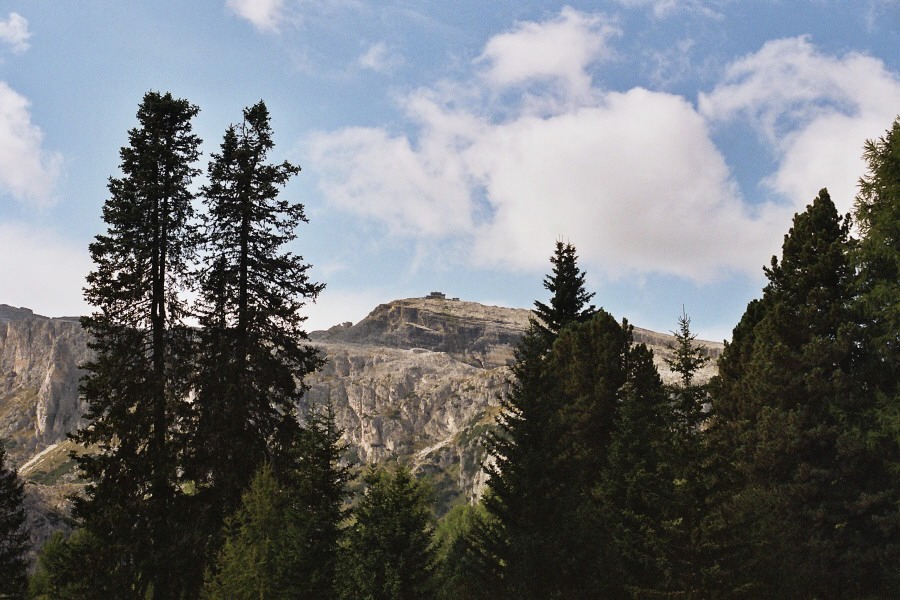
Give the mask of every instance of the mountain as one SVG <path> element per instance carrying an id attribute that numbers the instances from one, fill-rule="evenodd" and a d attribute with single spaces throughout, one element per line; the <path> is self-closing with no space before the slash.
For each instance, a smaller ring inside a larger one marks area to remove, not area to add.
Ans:
<path id="1" fill-rule="evenodd" d="M 507 393 L 514 347 L 527 326 L 531 312 L 451 299 L 435 292 L 428 297 L 399 300 L 378 306 L 358 324 L 347 323 L 310 334 L 311 341 L 327 358 L 324 368 L 307 379 L 309 389 L 300 408 L 302 414 L 316 403 L 331 402 L 347 443 L 347 459 L 357 464 L 395 460 L 410 464 L 418 474 L 430 478 L 441 506 L 479 497 L 484 485 L 480 436 L 493 425 L 503 395 Z M 68 452 L 74 448 L 65 435 L 84 423 L 81 417 L 84 407 L 78 396 L 79 365 L 88 359 L 87 336 L 75 318 L 53 319 L 34 314 L 29 310 L 0 304 L 0 436 L 7 440 L 8 456 L 26 480 L 32 524 L 44 533 L 60 524 L 68 509 L 66 495 L 78 489 Z M 635 328 L 635 339 L 654 349 L 663 378 L 672 378 L 662 361 L 673 336 Z M 720 354 L 723 344 L 702 342 L 712 356 Z M 706 379 L 714 373 L 711 364 L 702 375 Z"/>

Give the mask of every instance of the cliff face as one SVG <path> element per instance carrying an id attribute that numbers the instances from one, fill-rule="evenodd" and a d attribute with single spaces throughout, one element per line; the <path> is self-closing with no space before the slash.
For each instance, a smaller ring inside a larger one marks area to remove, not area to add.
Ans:
<path id="1" fill-rule="evenodd" d="M 306 379 L 309 389 L 300 406 L 302 413 L 315 404 L 332 403 L 338 426 L 343 430 L 349 459 L 360 464 L 394 460 L 406 463 L 431 480 L 442 503 L 480 496 L 484 483 L 480 437 L 494 424 L 501 400 L 507 392 L 514 347 L 529 324 L 530 311 L 436 298 L 397 300 L 377 307 L 357 325 L 347 324 L 311 334 L 312 342 L 328 359 L 323 369 Z M 26 310 L 0 305 L 0 436 L 6 439 L 10 459 L 28 481 L 33 504 L 56 508 L 34 512 L 37 522 L 55 523 L 53 514 L 65 513 L 64 489 L 73 491 L 74 475 L 67 454 L 73 447 L 65 435 L 83 424 L 82 415 L 86 407 L 78 398 L 79 365 L 89 359 L 88 341 L 77 320 L 44 318 Z M 635 341 L 651 346 L 664 379 L 673 379 L 662 361 L 672 336 L 635 328 Z M 704 343 L 712 356 L 721 352 L 721 344 Z M 715 366 L 709 365 L 702 378 L 711 377 Z"/>
<path id="2" fill-rule="evenodd" d="M 25 310 L 0 305 L 0 436 L 6 440 L 10 458 L 14 464 L 20 464 L 48 446 L 64 439 L 68 432 L 73 431 L 83 423 L 81 416 L 86 408 L 79 399 L 78 383 L 82 373 L 78 366 L 88 359 L 87 337 L 77 321 L 36 316 Z"/>

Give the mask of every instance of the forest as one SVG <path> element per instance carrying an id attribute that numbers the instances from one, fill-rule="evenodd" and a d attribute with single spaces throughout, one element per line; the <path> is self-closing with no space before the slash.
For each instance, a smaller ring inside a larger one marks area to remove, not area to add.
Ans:
<path id="1" fill-rule="evenodd" d="M 674 325 L 675 343 L 668 365 L 679 379 L 664 384 L 645 345 L 633 342 L 631 325 L 594 306 L 573 244 L 557 242 L 544 283 L 548 298 L 536 300 L 529 329 L 519 344 L 498 423 L 483 439 L 489 487 L 478 503 L 459 505 L 437 520 L 428 486 L 403 465 L 350 465 L 328 404 L 299 419 L 304 378 L 324 361 L 308 341 L 301 309 L 321 292 L 302 257 L 285 250 L 306 218 L 303 206 L 278 197 L 298 166 L 268 161 L 273 144 L 269 113 L 263 101 L 244 110 L 241 123 L 228 127 L 198 189 L 200 141 L 191 128 L 199 107 L 166 93 L 146 93 L 120 155 L 121 176 L 110 178 L 102 216 L 107 228 L 89 245 L 93 266 L 84 293 L 96 312 L 82 319 L 94 352 L 79 390 L 89 405 L 88 424 L 72 437 L 85 450 L 73 454 L 87 488 L 74 501 L 72 533 L 55 535 L 28 566 L 22 482 L 0 452 L 0 598 L 69 599 L 547 599 L 706 598 L 900 599 L 900 174 L 900 118 L 862 149 L 868 171 L 861 176 L 852 214 L 840 215 L 825 188 L 794 218 L 778 256 L 763 268 L 768 282 L 737 324 L 708 384 L 694 377 L 709 359 L 696 342 L 687 313 Z"/>

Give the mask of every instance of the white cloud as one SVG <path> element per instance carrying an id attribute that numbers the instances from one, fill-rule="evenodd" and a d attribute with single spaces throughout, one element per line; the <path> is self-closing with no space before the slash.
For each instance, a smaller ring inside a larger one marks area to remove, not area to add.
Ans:
<path id="1" fill-rule="evenodd" d="M 263 31 L 277 32 L 282 21 L 285 16 L 283 0 L 227 0 L 227 7 L 240 17 L 245 19 L 252 23 L 255 27 Z"/>
<path id="2" fill-rule="evenodd" d="M 827 186 L 840 211 L 850 210 L 858 179 L 866 170 L 861 158 L 863 141 L 880 135 L 890 126 L 900 109 L 900 80 L 877 59 L 856 52 L 837 57 L 820 53 L 806 36 L 768 42 L 757 52 L 736 61 L 727 69 L 724 81 L 708 94 L 701 94 L 699 100 L 700 111 L 708 120 L 726 122 L 740 118 L 751 123 L 772 148 L 780 166 L 765 182 L 771 189 L 787 198 L 798 208 L 811 201 L 819 189 Z"/>
<path id="3" fill-rule="evenodd" d="M 62 161 L 61 155 L 43 150 L 42 146 L 43 132 L 31 122 L 28 100 L 13 90 L 4 82 L 0 81 L 0 193 L 6 192 L 22 203 L 26 203 L 38 208 L 46 207 L 54 202 L 54 189 L 60 172 Z"/>
<path id="4" fill-rule="evenodd" d="M 521 23 L 512 31 L 494 36 L 487 44 L 477 62 L 486 65 L 481 75 L 491 87 L 500 89 L 537 83 L 547 83 L 563 89 L 569 99 L 585 99 L 591 95 L 592 81 L 587 69 L 589 65 L 609 56 L 608 40 L 621 31 L 599 15 L 582 13 L 565 6 L 557 19 L 540 23 L 531 22 Z"/>
<path id="5" fill-rule="evenodd" d="M 392 53 L 384 42 L 380 42 L 370 46 L 364 54 L 360 56 L 358 63 L 363 68 L 382 73 L 388 72 L 400 65 L 403 61 L 399 55 Z"/>
<path id="6" fill-rule="evenodd" d="M 389 302 L 396 299 L 396 291 L 351 290 L 339 291 L 327 287 L 319 296 L 316 303 L 307 304 L 300 312 L 307 317 L 305 328 L 307 332 L 319 330 L 325 330 L 333 326 L 349 321 L 355 324 L 361 320 L 380 304 Z"/>
<path id="7" fill-rule="evenodd" d="M 28 29 L 28 24 L 27 20 L 17 13 L 12 12 L 6 21 L 0 20 L 0 41 L 9 45 L 14 53 L 21 53 L 26 51 L 29 47 L 28 39 L 32 36 Z"/>
<path id="8" fill-rule="evenodd" d="M 607 52 L 600 18 L 567 9 L 546 23 L 526 23 L 489 41 L 469 80 L 417 90 L 403 100 L 412 134 L 391 133 L 381 128 L 350 128 L 317 135 L 312 143 L 313 163 L 323 167 L 320 186 L 331 203 L 384 226 L 393 234 L 423 240 L 446 240 L 467 252 L 469 261 L 480 266 L 544 269 L 548 249 L 561 236 L 575 243 L 588 268 L 609 275 L 663 273 L 705 282 L 732 273 L 759 275 L 760 265 L 776 252 L 794 211 L 807 204 L 823 185 L 845 196 L 844 209 L 849 207 L 852 186 L 863 171 L 858 159 L 864 138 L 880 134 L 891 122 L 900 98 L 896 80 L 879 62 L 859 54 L 837 58 L 819 55 L 804 38 L 775 42 L 731 65 L 722 84 L 700 98 L 699 109 L 681 96 L 638 88 L 622 92 L 603 91 L 591 83 L 585 66 Z M 749 203 L 743 198 L 709 127 L 736 118 L 751 119 L 777 155 L 779 166 L 766 182 L 781 195 L 769 201 Z M 575 102 L 545 101 L 542 111 L 530 110 L 553 90 L 527 89 L 523 84 L 534 80 L 561 83 L 579 99 Z M 526 61 L 533 49 L 547 48 L 550 39 L 555 47 L 574 49 L 561 58 Z M 498 88 L 511 97 L 505 106 L 495 105 Z"/>
<path id="9" fill-rule="evenodd" d="M 22 223 L 0 223 L 0 288 L 2 295 L 0 302 L 17 306 L 24 306 L 46 316 L 77 316 L 77 312 L 85 315 L 90 309 L 80 294 L 91 266 L 86 244 L 75 245 L 51 233 Z"/>

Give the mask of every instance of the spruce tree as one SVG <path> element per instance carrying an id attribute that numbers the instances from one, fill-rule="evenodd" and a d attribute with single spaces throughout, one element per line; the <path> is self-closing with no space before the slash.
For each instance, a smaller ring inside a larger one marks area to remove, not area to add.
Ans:
<path id="1" fill-rule="evenodd" d="M 487 438 L 487 450 L 493 461 L 486 463 L 490 492 L 483 501 L 490 517 L 477 527 L 472 549 L 480 554 L 477 560 L 484 587 L 499 594 L 505 582 L 521 586 L 539 573 L 531 567 L 542 563 L 540 533 L 536 530 L 549 498 L 546 477 L 550 457 L 559 437 L 553 427 L 556 408 L 552 399 L 547 393 L 548 379 L 545 362 L 556 337 L 568 324 L 587 321 L 596 310 L 588 303 L 593 295 L 584 290 L 585 273 L 578 268 L 575 247 L 558 241 L 551 261 L 554 271 L 544 279 L 544 286 L 552 295 L 548 304 L 537 301 L 529 328 L 516 349 L 509 394 L 501 400 L 502 413 L 498 421 L 498 431 Z M 519 558 L 513 559 L 510 552 L 518 552 Z"/>
<path id="2" fill-rule="evenodd" d="M 355 522 L 351 525 L 347 534 L 346 550 L 340 565 L 341 598 L 348 600 L 419 600 L 433 597 L 434 550 L 431 543 L 432 520 L 427 489 L 413 478 L 408 469 L 400 467 L 394 473 L 372 467 L 364 478 L 368 489 L 354 511 Z"/>
<path id="3" fill-rule="evenodd" d="M 137 112 L 139 126 L 129 131 L 129 145 L 120 149 L 122 178 L 110 178 L 103 216 L 108 229 L 89 246 L 95 269 L 88 275 L 85 298 L 97 311 L 82 320 L 95 355 L 86 365 L 81 391 L 88 404 L 87 424 L 74 438 L 93 451 L 75 456 L 88 483 L 85 497 L 76 501 L 75 513 L 105 551 L 89 560 L 105 563 L 109 584 L 117 597 L 144 597 L 149 591 L 154 598 L 176 598 L 188 568 L 179 539 L 179 451 L 188 395 L 191 335 L 185 324 L 183 293 L 193 248 L 190 225 L 193 195 L 190 189 L 200 140 L 192 133 L 191 122 L 198 108 L 169 94 L 147 92 Z"/>
<path id="4" fill-rule="evenodd" d="M 272 165 L 266 161 L 274 146 L 268 111 L 263 101 L 245 110 L 242 124 L 227 128 L 219 153 L 213 155 L 208 168 L 208 182 L 201 190 L 206 209 L 202 222 L 204 267 L 199 274 L 200 285 L 197 312 L 201 326 L 190 446 L 192 455 L 186 466 L 186 474 L 196 485 L 212 549 L 224 517 L 236 510 L 241 494 L 260 465 L 269 461 L 282 480 L 290 467 L 287 463 L 300 430 L 295 407 L 304 390 L 302 378 L 322 364 L 318 353 L 308 345 L 300 310 L 306 300 L 313 300 L 324 286 L 310 282 L 302 258 L 284 249 L 296 238 L 295 228 L 306 220 L 302 205 L 279 198 L 279 190 L 301 169 L 287 162 Z"/>
<path id="5" fill-rule="evenodd" d="M 696 341 L 696 336 L 691 330 L 689 316 L 684 311 L 678 319 L 679 329 L 673 332 L 675 343 L 669 347 L 673 356 L 663 358 L 666 364 L 679 379 L 667 387 L 671 405 L 671 427 L 672 455 L 669 460 L 673 469 L 674 483 L 672 503 L 673 516 L 667 527 L 672 546 L 679 549 L 672 557 L 670 588 L 681 590 L 689 596 L 699 594 L 702 588 L 703 548 L 701 537 L 701 527 L 708 500 L 708 489 L 711 484 L 709 455 L 704 435 L 708 422 L 707 406 L 709 401 L 708 385 L 697 383 L 698 372 L 712 359 Z"/>
<path id="6" fill-rule="evenodd" d="M 604 543 L 600 553 L 602 568 L 595 569 L 603 575 L 598 592 L 604 597 L 661 597 L 681 591 L 675 572 L 684 548 L 677 527 L 682 516 L 677 494 L 679 483 L 677 444 L 673 435 L 674 409 L 653 362 L 653 353 L 642 344 L 626 349 L 627 380 L 617 392 L 618 404 L 607 452 L 608 458 L 600 473 L 594 492 L 598 514 L 596 535 Z"/>
<path id="7" fill-rule="evenodd" d="M 24 484 L 18 477 L 16 470 L 6 465 L 6 451 L 2 440 L 0 440 L 0 598 L 18 599 L 24 598 L 27 587 L 26 564 L 25 554 L 27 550 L 28 537 L 25 522 L 24 495 Z"/>

